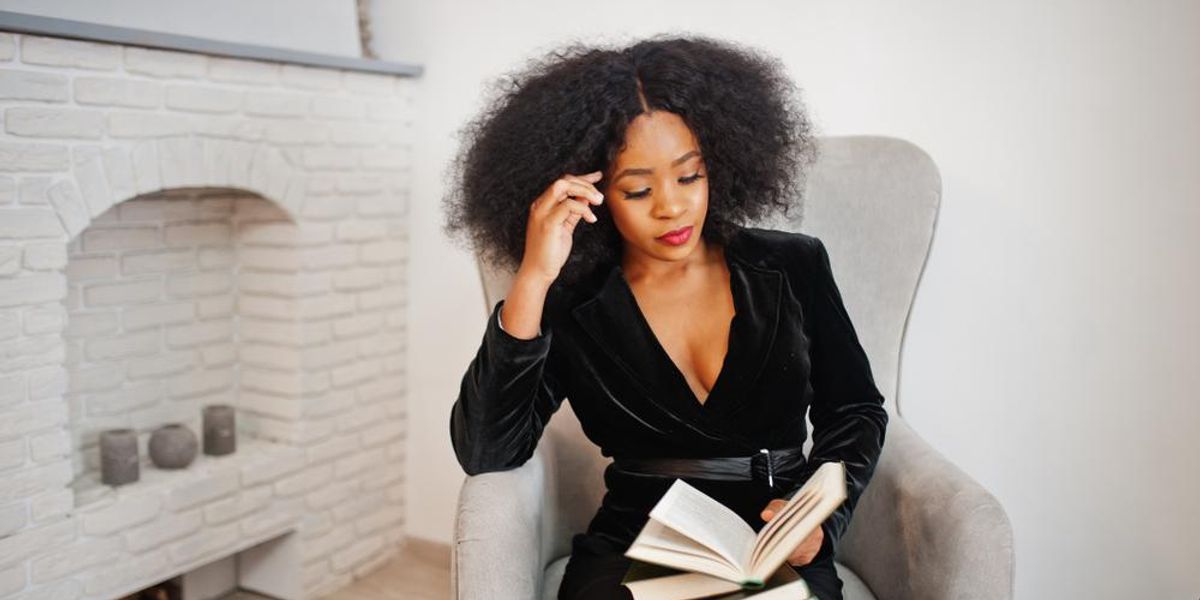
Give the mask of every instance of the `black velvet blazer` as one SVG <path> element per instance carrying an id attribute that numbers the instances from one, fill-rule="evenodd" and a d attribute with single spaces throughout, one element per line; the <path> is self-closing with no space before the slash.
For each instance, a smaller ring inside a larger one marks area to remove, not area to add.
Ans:
<path id="1" fill-rule="evenodd" d="M 764 524 L 758 515 L 771 499 L 790 496 L 823 461 L 844 461 L 849 499 L 822 526 L 827 537 L 821 555 L 831 552 L 848 524 L 855 504 L 870 480 L 882 448 L 888 415 L 832 274 L 828 253 L 819 238 L 795 233 L 745 227 L 728 243 L 725 254 L 735 308 L 724 364 L 705 403 L 701 404 L 645 319 L 619 264 L 599 268 L 594 275 L 572 286 L 552 286 L 545 302 L 540 336 L 526 341 L 499 328 L 498 317 L 504 299 L 493 306 L 479 350 L 465 372 L 449 423 L 456 457 L 468 475 L 515 468 L 530 458 L 552 413 L 568 398 L 586 434 L 607 457 L 689 457 L 750 456 L 760 450 L 799 447 L 807 440 L 806 410 L 813 425 L 813 446 L 805 462 L 788 473 L 776 473 L 774 490 L 761 481 L 686 480 L 740 514 L 756 531 Z M 575 551 L 624 552 L 646 522 L 649 512 L 674 479 L 631 474 L 610 465 L 604 473 L 607 492 L 585 535 L 576 536 Z"/>

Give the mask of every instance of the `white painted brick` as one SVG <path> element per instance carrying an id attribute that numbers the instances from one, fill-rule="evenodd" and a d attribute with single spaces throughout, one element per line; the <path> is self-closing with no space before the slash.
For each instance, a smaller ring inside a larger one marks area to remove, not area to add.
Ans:
<path id="1" fill-rule="evenodd" d="M 12 34 L 4 33 L 0 33 L 0 59 L 5 61 L 12 60 L 16 55 L 16 43 L 15 38 Z"/>
<path id="2" fill-rule="evenodd" d="M 363 313 L 335 320 L 333 324 L 335 337 L 342 338 L 358 337 L 371 332 L 377 331 L 384 325 L 384 315 L 380 313 Z"/>
<path id="3" fill-rule="evenodd" d="M 54 304 L 34 306 L 25 311 L 24 322 L 24 330 L 27 335 L 37 335 L 49 333 L 61 333 L 65 326 L 66 312 L 62 304 Z"/>
<path id="4" fill-rule="evenodd" d="M 239 350 L 240 360 L 244 363 L 272 369 L 289 370 L 299 370 L 301 366 L 299 350 L 290 347 L 252 343 L 244 343 Z"/>
<path id="5" fill-rule="evenodd" d="M 209 65 L 208 76 L 214 80 L 228 82 L 267 86 L 276 84 L 280 76 L 280 65 L 277 63 L 234 58 L 212 57 Z"/>
<path id="6" fill-rule="evenodd" d="M 57 74 L 41 72 L 12 70 L 7 68 L 0 71 L 0 99 L 13 100 L 30 100 L 54 102 L 65 102 L 69 99 L 68 78 Z"/>
<path id="7" fill-rule="evenodd" d="M 188 564 L 213 555 L 236 544 L 240 538 L 239 531 L 236 524 L 230 524 L 222 527 L 205 529 L 189 538 L 174 544 L 169 548 L 170 555 L 176 564 Z"/>
<path id="8" fill-rule="evenodd" d="M 149 327 L 186 323 L 195 318 L 195 307 L 192 303 L 178 302 L 125 308 L 122 312 L 122 322 L 126 331 L 130 332 Z"/>
<path id="9" fill-rule="evenodd" d="M 244 111 L 247 115 L 270 117 L 302 117 L 307 115 L 311 101 L 311 95 L 291 92 L 251 91 L 245 97 Z"/>
<path id="10" fill-rule="evenodd" d="M 85 338 L 115 332 L 120 324 L 115 311 L 100 312 L 75 313 L 70 316 L 67 323 L 66 336 L 73 339 Z"/>
<path id="11" fill-rule="evenodd" d="M 238 391 L 245 409 L 262 415 L 287 421 L 297 421 L 303 412 L 303 403 L 296 397 L 289 397 L 278 394 L 261 393 L 251 389 L 244 388 Z"/>
<path id="12" fill-rule="evenodd" d="M 358 294 L 358 308 L 361 310 L 371 311 L 388 308 L 396 308 L 404 306 L 404 298 L 401 292 L 394 286 L 389 286 L 381 289 L 364 291 Z"/>
<path id="13" fill-rule="evenodd" d="M 70 258 L 66 268 L 67 277 L 71 282 L 92 279 L 112 278 L 116 276 L 118 263 L 115 256 L 88 256 L 78 255 Z"/>
<path id="14" fill-rule="evenodd" d="M 121 258 L 122 272 L 127 275 L 134 275 L 150 273 L 159 273 L 184 269 L 196 266 L 196 259 L 194 250 L 187 248 L 156 251 L 125 253 Z"/>
<path id="15" fill-rule="evenodd" d="M 360 242 L 381 239 L 387 236 L 387 224 L 376 221 L 369 221 L 357 220 L 355 221 L 349 221 L 338 224 L 336 234 L 337 239 L 345 241 L 356 242 Z"/>
<path id="16" fill-rule="evenodd" d="M 58 38 L 24 35 L 21 39 L 21 59 L 24 63 L 101 70 L 114 70 L 120 65 L 120 47 L 116 45 Z"/>
<path id="17" fill-rule="evenodd" d="M 169 388 L 168 392 L 173 399 L 190 398 L 231 389 L 234 383 L 234 374 L 232 369 L 214 369 L 189 374 L 185 377 L 179 377 L 172 379 L 169 383 Z"/>
<path id="18" fill-rule="evenodd" d="M 353 71 L 346 71 L 343 75 L 343 81 L 345 88 L 349 91 L 363 94 L 384 95 L 393 95 L 395 88 L 393 79 L 397 76 L 391 75 Z"/>
<path id="19" fill-rule="evenodd" d="M 59 181 L 49 187 L 47 193 L 48 201 L 55 209 L 62 222 L 67 234 L 71 236 L 76 236 L 81 233 L 90 221 L 90 217 L 72 178 Z M 66 154 L 64 150 L 63 155 L 63 169 L 67 168 Z"/>
<path id="20" fill-rule="evenodd" d="M 200 510 L 194 510 L 189 512 L 178 514 L 169 514 L 162 517 L 153 522 L 140 526 L 126 532 L 124 538 L 126 546 L 131 552 L 140 553 L 159 547 L 167 543 L 197 532 L 203 527 L 204 523 Z"/>
<path id="21" fill-rule="evenodd" d="M 83 249 L 87 252 L 119 251 L 155 248 L 161 246 L 161 232 L 156 226 L 138 226 L 136 227 L 115 227 L 89 228 L 82 236 Z"/>
<path id="22" fill-rule="evenodd" d="M 116 391 L 89 394 L 86 399 L 86 414 L 90 416 L 123 415 L 137 409 L 153 405 L 159 402 L 162 397 L 162 383 L 157 381 L 153 381 L 135 385 L 130 385 Z"/>
<path id="23" fill-rule="evenodd" d="M 220 341 L 233 339 L 233 325 L 227 321 L 210 321 L 170 327 L 166 333 L 167 345 L 172 348 L 191 347 Z"/>
<path id="24" fill-rule="evenodd" d="M 207 368 L 219 367 L 232 365 L 236 363 L 238 359 L 237 354 L 237 345 L 232 343 L 224 343 L 220 344 L 208 345 L 200 349 L 203 364 Z"/>
<path id="25" fill-rule="evenodd" d="M 67 256 L 66 245 L 62 243 L 38 243 L 36 244 L 26 244 L 24 254 L 24 264 L 25 268 L 38 271 L 47 270 L 60 270 L 65 268 L 67 264 Z"/>
<path id="26" fill-rule="evenodd" d="M 342 119 L 346 120 L 361 119 L 365 113 L 365 107 L 362 100 L 353 97 L 339 96 L 321 96 L 312 97 L 311 112 L 314 117 L 330 119 Z M 333 131 L 339 129 L 335 127 Z"/>
<path id="27" fill-rule="evenodd" d="M 104 172 L 102 148 L 95 146 L 76 147 L 74 149 L 74 172 L 81 196 L 88 207 L 90 216 L 97 217 L 96 223 L 107 219 L 115 221 L 115 215 L 105 215 L 115 200 L 110 189 Z"/>
<path id="28" fill-rule="evenodd" d="M 386 505 L 358 519 L 355 523 L 355 528 L 359 534 L 364 536 L 378 533 L 382 530 L 401 527 L 404 522 L 404 510 L 402 506 L 394 506 Z M 394 471 L 399 474 L 399 468 Z"/>
<path id="29" fill-rule="evenodd" d="M 46 336 L 20 338 L 12 341 L 0 342 L 0 371 L 11 371 L 28 369 L 60 363 L 65 359 L 66 346 L 60 336 L 48 335 Z"/>
<path id="30" fill-rule="evenodd" d="M 379 99 L 367 101 L 368 118 L 375 120 L 386 121 L 393 121 L 402 120 L 409 117 L 413 113 L 410 103 L 404 100 L 398 99 Z"/>
<path id="31" fill-rule="evenodd" d="M 148 357 L 130 359 L 127 363 L 128 376 L 133 379 L 153 378 L 176 374 L 193 369 L 197 366 L 197 361 L 193 353 L 187 352 L 157 354 Z"/>
<path id="32" fill-rule="evenodd" d="M 143 495 L 130 495 L 122 497 L 121 501 L 92 511 L 85 511 L 82 515 L 82 532 L 88 535 L 105 536 L 127 530 L 136 525 L 149 522 L 157 518 L 162 508 L 162 502 L 157 495 L 145 494 Z"/>
<path id="33" fill-rule="evenodd" d="M 226 293 L 230 291 L 233 285 L 233 277 L 229 272 L 221 271 L 207 271 L 191 273 L 173 273 L 168 276 L 167 283 L 167 291 L 171 296 L 179 298 L 191 298 Z"/>
<path id="34" fill-rule="evenodd" d="M 238 276 L 239 289 L 245 293 L 297 297 L 309 296 L 326 293 L 332 288 L 332 281 L 329 273 L 278 273 L 255 271 L 242 271 Z"/>
<path id="35" fill-rule="evenodd" d="M 311 446 L 306 450 L 310 464 L 316 464 L 340 458 L 350 454 L 357 450 L 359 446 L 356 437 L 352 435 L 345 435 L 335 437 L 315 445 Z"/>
<path id="36" fill-rule="evenodd" d="M 160 347 L 160 334 L 156 329 L 143 332 L 108 338 L 89 339 L 86 343 L 86 354 L 89 359 L 95 361 L 100 361 L 150 355 L 156 353 Z"/>
<path id="37" fill-rule="evenodd" d="M 318 398 L 310 399 L 306 405 L 305 416 L 317 418 L 325 417 L 353 410 L 356 404 L 354 390 L 335 390 Z"/>
<path id="38" fill-rule="evenodd" d="M 49 491 L 33 497 L 30 506 L 31 520 L 36 524 L 42 524 L 66 517 L 75 507 L 74 492 L 70 489 L 61 489 Z"/>
<path id="39" fill-rule="evenodd" d="M 297 323 L 285 322 L 273 322 L 252 318 L 242 318 L 239 327 L 239 332 L 243 341 L 260 342 L 283 345 L 301 345 L 304 341 L 305 329 Z"/>
<path id="40" fill-rule="evenodd" d="M 380 366 L 378 362 L 373 360 L 364 360 L 334 368 L 332 372 L 332 384 L 337 388 L 345 387 L 357 384 L 376 376 L 380 371 Z"/>
<path id="41" fill-rule="evenodd" d="M 229 470 L 190 480 L 173 487 L 167 494 L 166 507 L 172 511 L 180 511 L 228 496 L 236 492 L 239 487 L 239 480 L 237 472 Z"/>
<path id="42" fill-rule="evenodd" d="M 346 364 L 358 358 L 357 345 L 357 340 L 343 340 L 335 343 L 327 344 L 317 347 L 306 348 L 303 355 L 304 369 L 323 369 L 337 365 Z"/>
<path id="43" fill-rule="evenodd" d="M 164 552 L 154 552 L 121 561 L 108 568 L 92 571 L 79 577 L 87 594 L 93 598 L 111 598 L 120 596 L 117 591 L 131 588 L 137 585 L 150 585 L 152 581 L 146 581 L 146 573 L 161 573 L 170 568 L 170 557 Z"/>
<path id="44" fill-rule="evenodd" d="M 358 431 L 370 425 L 387 419 L 388 406 L 382 403 L 371 404 L 372 405 L 359 406 L 355 410 L 342 414 L 337 418 L 338 424 L 338 430 L 343 432 L 350 431 Z"/>
<path id="45" fill-rule="evenodd" d="M 145 193 L 155 191 L 161 187 L 161 177 L 159 171 L 159 162 L 156 143 L 149 141 L 144 141 L 134 145 L 131 155 L 133 167 L 134 183 L 138 193 Z"/>
<path id="46" fill-rule="evenodd" d="M 276 119 L 271 122 L 265 124 L 263 130 L 263 139 L 275 145 L 282 146 L 290 146 L 310 144 L 320 144 L 329 139 L 332 128 L 326 123 L 305 122 L 303 126 L 297 126 L 296 122 L 291 120 L 280 120 Z"/>
<path id="47" fill-rule="evenodd" d="M 165 229 L 165 238 L 168 246 L 188 246 L 222 244 L 228 244 L 231 239 L 232 232 L 231 226 L 227 223 L 205 223 L 201 224 L 190 224 L 168 225 Z"/>
<path id="48" fill-rule="evenodd" d="M 386 272 L 382 269 L 375 267 L 362 267 L 352 269 L 340 270 L 333 273 L 333 288 L 338 291 L 360 291 L 375 288 L 383 284 L 386 280 Z"/>
<path id="49" fill-rule="evenodd" d="M 51 490 L 63 488 L 74 477 L 70 461 L 61 461 L 6 475 L 5 486 L 0 486 L 0 504 L 31 497 Z M 3 560 L 4 552 L 0 549 L 0 565 L 8 561 Z M 0 546 L 4 543 L 7 539 L 0 539 Z"/>
<path id="50" fill-rule="evenodd" d="M 29 450 L 24 439 L 15 439 L 7 441 L 0 442 L 0 472 L 24 466 L 30 458 Z"/>
<path id="51" fill-rule="evenodd" d="M 360 438 L 361 442 L 364 447 L 372 447 L 393 441 L 399 440 L 404 438 L 404 432 L 402 424 L 390 421 L 384 421 L 368 427 L 362 430 L 360 434 Z"/>
<path id="52" fill-rule="evenodd" d="M 242 265 L 256 270 L 294 272 L 300 270 L 302 265 L 300 252 L 290 248 L 261 246 L 246 246 L 240 251 L 239 258 Z"/>
<path id="53" fill-rule="evenodd" d="M 295 397 L 303 393 L 297 372 L 292 372 L 262 369 L 248 365 L 243 365 L 240 382 L 243 390 L 253 390 L 269 394 Z"/>
<path id="54" fill-rule="evenodd" d="M 99 567 L 119 560 L 121 545 L 119 538 L 98 538 L 81 541 L 66 548 L 59 548 L 48 555 L 31 561 L 32 579 L 34 583 L 47 583 L 61 579 L 89 568 Z"/>
<path id="55" fill-rule="evenodd" d="M 137 193 L 136 183 L 133 168 L 130 149 L 123 145 L 104 149 L 101 160 L 105 176 L 109 185 L 112 198 L 117 202 L 133 196 Z"/>
<path id="56" fill-rule="evenodd" d="M 9 134 L 33 137 L 60 137 L 90 139 L 99 139 L 104 133 L 104 120 L 101 112 L 93 110 L 67 109 L 35 107 L 14 107 L 5 110 L 5 129 Z"/>
<path id="57" fill-rule="evenodd" d="M 244 517 L 240 522 L 240 528 L 243 536 L 252 539 L 262 539 L 276 536 L 288 531 L 298 528 L 302 518 L 303 506 L 297 499 L 292 501 L 277 502 L 271 509 L 263 513 Z"/>
<path id="58" fill-rule="evenodd" d="M 49 201 L 47 193 L 52 181 L 50 177 L 45 176 L 21 177 L 18 192 L 18 198 L 20 203 L 26 205 L 45 205 Z"/>
<path id="59" fill-rule="evenodd" d="M 332 465 L 321 465 L 285 477 L 275 482 L 274 489 L 277 496 L 295 496 L 309 491 L 329 481 L 333 473 Z"/>
<path id="60" fill-rule="evenodd" d="M 57 365 L 28 371 L 29 379 L 29 399 L 33 402 L 50 399 L 56 399 L 67 391 L 67 377 L 65 369 Z"/>
<path id="61" fill-rule="evenodd" d="M 384 452 L 382 448 L 376 448 L 368 451 L 359 452 L 353 455 L 338 460 L 336 464 L 335 475 L 337 479 L 345 479 L 358 474 L 374 466 L 385 464 Z"/>
<path id="62" fill-rule="evenodd" d="M 323 244 L 333 240 L 333 229 L 330 225 L 307 224 L 302 228 L 293 223 L 279 222 L 252 222 L 240 224 L 239 229 L 239 241 L 247 245 L 288 246 L 309 246 Z"/>
<path id="63" fill-rule="evenodd" d="M 69 383 L 69 391 L 73 394 L 78 394 L 111 390 L 121 386 L 125 380 L 125 374 L 122 368 L 109 364 L 103 364 L 87 367 L 75 367 L 72 371 Z"/>
<path id="64" fill-rule="evenodd" d="M 30 439 L 30 456 L 35 462 L 42 463 L 61 458 L 66 457 L 70 451 L 70 438 L 65 430 L 58 430 L 36 435 Z"/>
<path id="65" fill-rule="evenodd" d="M 23 402 L 26 400 L 26 393 L 25 384 L 26 378 L 24 373 L 15 373 L 6 375 L 0 375 L 0 410 Z"/>
<path id="66" fill-rule="evenodd" d="M 175 114 L 143 112 L 113 112 L 107 114 L 108 135 L 117 138 L 153 138 L 189 134 L 193 128 L 191 118 Z"/>
<path id="67" fill-rule="evenodd" d="M 301 263 L 308 270 L 340 269 L 354 265 L 357 261 L 357 250 L 353 245 L 345 244 L 300 249 Z"/>
<path id="68" fill-rule="evenodd" d="M 161 177 L 164 187 L 189 187 L 204 185 L 203 141 L 197 138 L 177 136 L 158 140 Z"/>
<path id="69" fill-rule="evenodd" d="M 324 534 L 307 539 L 303 547 L 303 562 L 308 563 L 318 560 L 326 561 L 337 550 L 348 547 L 357 537 L 352 529 L 347 527 L 338 527 Z"/>
<path id="70" fill-rule="evenodd" d="M 377 242 L 362 244 L 359 248 L 360 261 L 364 264 L 375 265 L 389 264 L 402 261 L 407 259 L 407 243 L 394 240 L 386 240 Z"/>
<path id="71" fill-rule="evenodd" d="M 294 64 L 283 64 L 280 81 L 285 85 L 310 89 L 334 90 L 341 88 L 341 79 L 339 71 L 331 69 Z"/>
<path id="72" fill-rule="evenodd" d="M 23 172 L 35 171 L 42 172 L 62 172 L 70 169 L 70 164 L 67 146 L 59 144 L 44 143 L 4 142 L 0 144 L 0 171 Z"/>
<path id="73" fill-rule="evenodd" d="M 51 302 L 63 299 L 66 294 L 66 283 L 64 278 L 58 274 L 38 274 L 8 279 L 0 279 L 0 307 L 18 306 L 32 303 Z"/>
<path id="74" fill-rule="evenodd" d="M 129 72 L 165 78 L 200 78 L 205 76 L 208 56 L 194 53 L 133 47 L 125 47 L 124 52 L 124 59 L 126 68 Z"/>
<path id="75" fill-rule="evenodd" d="M 221 269 L 231 267 L 237 260 L 238 255 L 230 248 L 200 248 L 198 256 L 198 262 L 201 269 Z"/>
<path id="76" fill-rule="evenodd" d="M 3 176 L 0 179 L 0 204 L 11 204 L 17 201 L 17 186 L 16 181 L 13 177 Z"/>
<path id="77" fill-rule="evenodd" d="M 24 528 L 29 520 L 27 506 L 27 502 L 15 502 L 0 506 L 0 539 L 3 539 Z"/>
<path id="78" fill-rule="evenodd" d="M 73 80 L 75 102 L 85 105 L 116 106 L 134 108 L 156 108 L 162 105 L 163 93 L 161 83 L 113 77 L 78 77 Z"/>
<path id="79" fill-rule="evenodd" d="M 411 151 L 407 147 L 399 146 L 386 149 L 370 149 L 361 151 L 361 166 L 366 169 L 395 170 L 407 168 L 411 163 Z"/>
<path id="80" fill-rule="evenodd" d="M 97 307 L 114 306 L 149 302 L 159 299 L 162 294 L 162 282 L 156 278 L 129 281 L 117 283 L 93 283 L 85 286 L 83 297 L 88 307 Z"/>
<path id="81" fill-rule="evenodd" d="M 241 468 L 240 473 L 241 484 L 246 487 L 252 487 L 273 482 L 298 471 L 306 465 L 303 453 L 293 451 L 289 452 L 258 457 Z"/>
<path id="82" fill-rule="evenodd" d="M 209 297 L 203 298 L 196 300 L 196 313 L 199 319 L 206 320 L 216 318 L 227 317 L 233 315 L 236 307 L 236 298 L 232 295 Z"/>
<path id="83" fill-rule="evenodd" d="M 0 277 L 7 277 L 15 275 L 21 271 L 21 259 L 22 251 L 20 247 L 14 246 L 0 246 Z"/>
<path id="84" fill-rule="evenodd" d="M 0 565 L 6 565 L 18 562 L 23 562 L 25 558 L 43 553 L 49 550 L 66 546 L 75 540 L 75 524 L 69 521 L 44 527 L 29 529 L 8 537 L 0 539 Z"/>
<path id="85" fill-rule="evenodd" d="M 167 88 L 166 95 L 166 106 L 171 109 L 206 113 L 229 113 L 236 112 L 241 106 L 243 94 L 240 90 L 229 88 L 221 88 L 199 85 L 172 85 Z"/>
<path id="86" fill-rule="evenodd" d="M 360 151 L 343 148 L 319 148 L 307 147 L 302 149 L 302 164 L 305 168 L 344 171 L 354 170 L 359 165 L 359 155 Z"/>
<path id="87" fill-rule="evenodd" d="M 346 122 L 330 130 L 329 141 L 336 146 L 371 146 L 383 143 L 385 136 L 385 130 L 374 123 Z"/>
<path id="88" fill-rule="evenodd" d="M 272 497 L 272 489 L 268 486 L 263 486 L 242 491 L 236 496 L 226 498 L 210 503 L 203 508 L 205 521 L 208 525 L 220 525 L 240 518 L 248 514 L 261 510 L 269 504 Z"/>

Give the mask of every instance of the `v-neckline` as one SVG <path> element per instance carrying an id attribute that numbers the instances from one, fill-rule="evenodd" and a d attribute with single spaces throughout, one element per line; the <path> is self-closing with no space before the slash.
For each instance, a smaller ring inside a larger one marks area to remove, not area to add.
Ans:
<path id="1" fill-rule="evenodd" d="M 734 272 L 734 262 L 730 250 L 731 244 L 727 243 L 722 253 L 728 271 L 730 291 L 734 307 L 734 314 L 731 318 L 726 341 L 726 350 L 717 376 L 702 402 L 688 382 L 686 376 L 662 344 L 642 310 L 620 264 L 616 265 L 617 277 L 631 304 L 639 325 L 645 337 L 649 339 L 661 361 L 669 366 L 675 378 L 697 409 L 706 410 L 711 406 L 729 370 L 735 336 L 735 330 L 740 320 L 741 308 L 739 284 L 740 279 Z"/>

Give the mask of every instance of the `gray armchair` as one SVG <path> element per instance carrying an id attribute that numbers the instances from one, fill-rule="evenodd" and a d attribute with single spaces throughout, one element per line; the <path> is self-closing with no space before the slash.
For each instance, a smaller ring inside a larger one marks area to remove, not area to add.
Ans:
<path id="1" fill-rule="evenodd" d="M 1011 600 L 1014 568 L 1012 532 L 1006 513 L 990 493 L 924 442 L 900 416 L 896 399 L 900 353 L 908 315 L 931 242 L 941 194 L 940 174 L 927 154 L 908 142 L 882 136 L 823 137 L 820 157 L 811 174 L 805 208 L 791 219 L 759 223 L 764 227 L 796 231 L 802 215 L 804 232 L 820 237 L 828 247 L 838 285 L 873 368 L 876 383 L 886 399 L 890 420 L 880 461 L 838 549 L 837 566 L 847 600 Z M 585 530 L 603 495 L 602 470 L 608 462 L 584 436 L 567 400 L 549 423 L 534 456 L 518 469 L 467 477 L 460 492 L 452 551 L 452 597 L 465 600 L 555 599 L 574 533 Z M 480 263 L 488 310 L 508 291 L 512 275 Z"/>

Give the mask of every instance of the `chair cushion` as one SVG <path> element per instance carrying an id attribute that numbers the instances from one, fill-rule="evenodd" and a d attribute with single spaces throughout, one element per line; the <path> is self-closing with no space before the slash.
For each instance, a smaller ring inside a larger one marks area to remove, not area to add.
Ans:
<path id="1" fill-rule="evenodd" d="M 843 582 L 843 594 L 844 600 L 877 600 L 866 585 L 854 572 L 844 565 L 835 560 L 835 567 L 840 578 Z M 544 584 L 542 600 L 557 600 L 557 593 L 569 556 L 560 558 L 554 561 L 545 569 L 543 582 Z"/>

